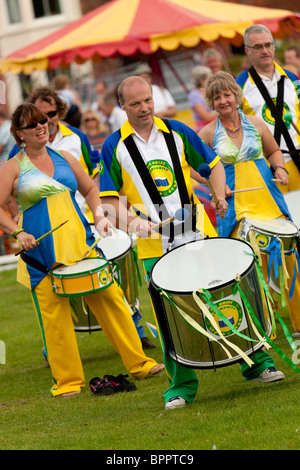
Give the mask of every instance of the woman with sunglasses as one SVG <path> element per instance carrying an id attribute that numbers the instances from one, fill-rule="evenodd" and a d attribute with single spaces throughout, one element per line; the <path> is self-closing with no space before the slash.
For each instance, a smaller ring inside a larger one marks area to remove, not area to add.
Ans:
<path id="1" fill-rule="evenodd" d="M 77 189 L 83 194 L 93 213 L 96 228 L 103 237 L 111 233 L 112 225 L 102 214 L 97 187 L 85 172 L 78 161 L 65 151 L 60 153 L 46 147 L 48 136 L 47 118 L 34 104 L 22 104 L 17 108 L 12 117 L 11 131 L 19 145 L 23 150 L 5 164 L 0 173 L 0 228 L 17 239 L 23 249 L 28 251 L 27 265 L 20 256 L 18 268 L 17 280 L 31 291 L 33 303 L 40 325 L 46 350 L 54 381 L 51 391 L 54 396 L 79 393 L 85 383 L 83 370 L 76 339 L 68 297 L 59 296 L 53 292 L 51 278 L 48 272 L 58 264 L 72 265 L 81 260 L 94 241 L 89 225 L 79 209 L 75 199 L 75 193 Z M 123 300 L 123 292 L 114 282 L 109 288 L 83 297 L 96 317 L 103 331 L 115 349 L 120 355 L 128 372 L 139 379 L 158 372 L 164 367 L 145 355 L 129 311 Z M 4 206 L 10 194 L 17 198 L 21 215 L 19 226 L 5 213 Z M 67 220 L 64 225 L 43 239 L 37 244 L 35 240 Z M 88 257 L 97 257 L 96 251 L 92 250 Z M 41 265 L 46 269 L 40 270 Z"/>
<path id="2" fill-rule="evenodd" d="M 100 152 L 105 139 L 109 134 L 109 130 L 102 121 L 98 113 L 97 113 L 92 110 L 88 109 L 82 116 L 80 129 L 85 133 L 94 149 L 96 149 Z"/>

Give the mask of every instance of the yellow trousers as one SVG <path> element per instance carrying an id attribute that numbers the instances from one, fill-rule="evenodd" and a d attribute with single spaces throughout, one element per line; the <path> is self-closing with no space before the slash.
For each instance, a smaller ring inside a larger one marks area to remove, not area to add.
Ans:
<path id="1" fill-rule="evenodd" d="M 61 297 L 53 292 L 51 278 L 48 274 L 31 293 L 34 306 L 40 326 L 52 373 L 54 382 L 51 392 L 55 396 L 74 391 L 80 391 L 85 384 L 84 373 L 76 339 L 69 301 L 68 297 Z M 84 296 L 85 301 L 97 319 L 104 333 L 114 348 L 120 355 L 128 372 L 139 379 L 147 376 L 151 368 L 158 363 L 154 360 L 147 357 L 144 352 L 129 309 L 123 299 L 123 291 L 114 283 L 109 287 L 97 293 Z"/>

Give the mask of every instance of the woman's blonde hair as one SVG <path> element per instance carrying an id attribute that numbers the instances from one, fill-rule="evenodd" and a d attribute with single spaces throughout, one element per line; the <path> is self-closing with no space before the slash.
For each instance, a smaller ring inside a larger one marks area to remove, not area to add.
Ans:
<path id="1" fill-rule="evenodd" d="M 243 94 L 241 89 L 235 80 L 233 76 L 228 73 L 224 71 L 220 71 L 211 75 L 208 79 L 206 83 L 206 88 L 205 92 L 207 105 L 208 105 L 210 109 L 214 109 L 214 97 L 221 92 L 231 91 L 236 97 L 237 105 L 240 106 L 242 102 L 242 98 Z"/>
<path id="2" fill-rule="evenodd" d="M 87 132 L 86 120 L 88 116 L 92 116 L 96 121 L 98 125 L 98 131 L 99 133 L 108 132 L 108 128 L 107 127 L 102 121 L 98 113 L 93 110 L 89 109 L 83 113 L 83 114 L 81 118 L 81 123 L 80 128 L 84 133 L 88 133 Z"/>

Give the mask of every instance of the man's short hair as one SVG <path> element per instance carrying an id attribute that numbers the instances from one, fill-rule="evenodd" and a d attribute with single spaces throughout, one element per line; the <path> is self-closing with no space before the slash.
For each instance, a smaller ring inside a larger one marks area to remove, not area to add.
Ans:
<path id="1" fill-rule="evenodd" d="M 252 25 L 245 30 L 244 35 L 244 44 L 246 47 L 249 41 L 249 37 L 251 34 L 258 33 L 256 34 L 263 33 L 268 33 L 271 38 L 273 42 L 273 37 L 271 31 L 264 25 L 258 24 L 254 24 L 256 25 Z"/>

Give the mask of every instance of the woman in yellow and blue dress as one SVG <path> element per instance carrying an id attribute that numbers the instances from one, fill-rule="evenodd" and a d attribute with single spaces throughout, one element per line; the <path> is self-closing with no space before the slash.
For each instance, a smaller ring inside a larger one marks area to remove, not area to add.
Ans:
<path id="1" fill-rule="evenodd" d="M 240 223 L 244 217 L 265 221 L 280 218 L 291 219 L 287 206 L 280 190 L 272 179 L 279 179 L 282 185 L 288 184 L 288 174 L 284 167 L 284 158 L 273 136 L 263 121 L 255 116 L 246 116 L 239 108 L 242 97 L 242 92 L 232 76 L 225 72 L 218 72 L 208 79 L 206 87 L 206 98 L 209 106 L 218 112 L 218 117 L 202 129 L 198 135 L 220 156 L 224 166 L 226 175 L 226 189 L 228 209 L 224 219 L 217 218 L 218 230 L 220 237 L 237 237 Z M 286 298 L 291 320 L 296 335 L 300 330 L 300 317 L 299 313 L 300 291 L 299 273 L 297 269 L 297 276 L 292 299 Z M 295 255 L 286 256 L 286 266 L 290 276 L 288 281 L 290 290 L 296 261 Z M 233 191 L 253 187 L 263 187 L 263 189 L 232 193 Z M 264 262 L 263 267 L 265 278 L 267 278 L 266 259 L 262 256 Z M 273 168 L 273 173 L 269 167 Z"/>
<path id="2" fill-rule="evenodd" d="M 12 132 L 19 145 L 23 150 L 5 164 L 0 174 L 0 226 L 5 232 L 14 236 L 31 259 L 46 268 L 44 273 L 33 264 L 26 264 L 20 257 L 17 276 L 18 282 L 30 289 L 34 307 L 36 312 L 53 377 L 54 384 L 51 390 L 54 396 L 79 393 L 85 384 L 84 374 L 76 340 L 68 297 L 58 296 L 53 290 L 49 271 L 59 264 L 70 266 L 81 260 L 95 241 L 91 231 L 75 200 L 75 195 L 77 188 L 85 198 L 92 211 L 97 229 L 101 235 L 107 236 L 113 227 L 98 209 L 101 205 L 97 188 L 76 159 L 66 152 L 59 153 L 47 147 L 48 135 L 47 117 L 34 104 L 23 104 L 18 107 L 12 117 Z M 84 296 L 84 299 L 93 312 L 105 334 L 115 349 L 119 353 L 128 372 L 139 379 L 156 373 L 164 367 L 152 359 L 145 356 L 129 310 L 124 302 L 122 290 L 113 282 L 111 286 L 98 292 Z M 4 206 L 10 194 L 16 197 L 20 208 L 21 218 L 18 226 L 5 212 Z M 67 220 L 64 225 L 37 243 L 37 239 Z M 96 251 L 92 250 L 88 257 L 97 257 Z"/>

